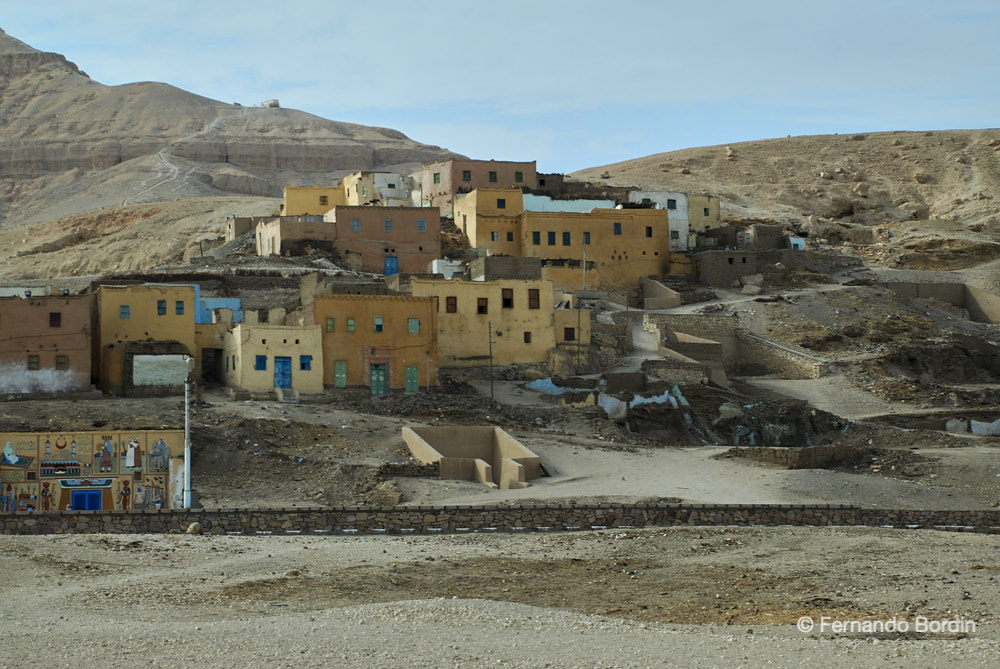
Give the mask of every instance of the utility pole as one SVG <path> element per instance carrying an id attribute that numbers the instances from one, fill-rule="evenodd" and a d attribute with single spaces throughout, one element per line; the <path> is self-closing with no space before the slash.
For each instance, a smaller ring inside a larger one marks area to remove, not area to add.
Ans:
<path id="1" fill-rule="evenodd" d="M 185 383 L 185 412 L 184 435 L 184 482 L 183 505 L 184 509 L 190 509 L 192 505 L 191 462 L 190 421 L 190 378 L 195 366 L 195 359 L 189 356 L 185 356 L 185 366 L 186 370 Z"/>
<path id="2" fill-rule="evenodd" d="M 488 321 L 488 335 L 489 357 L 490 381 L 491 401 L 495 402 L 494 387 L 493 359 L 492 344 L 492 326 L 490 321 Z"/>

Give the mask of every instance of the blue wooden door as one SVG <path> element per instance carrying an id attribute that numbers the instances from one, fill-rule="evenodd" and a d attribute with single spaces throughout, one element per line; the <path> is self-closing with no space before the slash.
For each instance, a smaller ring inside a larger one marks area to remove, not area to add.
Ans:
<path id="1" fill-rule="evenodd" d="M 284 388 L 291 388 L 291 357 L 275 357 L 274 372 L 275 375 L 274 380 L 275 387 Z"/>
<path id="2" fill-rule="evenodd" d="M 83 491 L 72 491 L 71 502 L 71 506 L 73 510 L 101 510 L 101 499 L 102 495 L 100 490 L 85 490 Z"/>
<path id="3" fill-rule="evenodd" d="M 398 257 L 394 256 L 385 256 L 384 275 L 389 277 L 398 273 Z"/>

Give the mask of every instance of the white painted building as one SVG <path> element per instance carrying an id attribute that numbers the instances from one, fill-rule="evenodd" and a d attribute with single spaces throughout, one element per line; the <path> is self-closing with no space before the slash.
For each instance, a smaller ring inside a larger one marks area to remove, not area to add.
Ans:
<path id="1" fill-rule="evenodd" d="M 669 219 L 670 243 L 670 251 L 686 251 L 689 247 L 689 233 L 690 227 L 689 202 L 687 194 L 678 192 L 634 190 L 629 193 L 629 202 L 637 204 L 653 204 L 658 209 L 664 209 L 668 211 Z"/>

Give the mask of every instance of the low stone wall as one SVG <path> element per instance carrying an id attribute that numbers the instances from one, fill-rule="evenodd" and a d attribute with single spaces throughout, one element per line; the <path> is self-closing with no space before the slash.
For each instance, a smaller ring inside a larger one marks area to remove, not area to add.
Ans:
<path id="1" fill-rule="evenodd" d="M 440 466 L 436 463 L 426 464 L 413 462 L 415 463 L 384 463 L 379 466 L 376 471 L 376 476 L 383 480 L 386 479 L 408 477 L 433 478 L 439 478 L 440 474 Z"/>
<path id="2" fill-rule="evenodd" d="M 711 369 L 708 365 L 695 361 L 687 361 L 670 358 L 665 358 L 658 360 L 644 360 L 641 365 L 641 371 L 654 380 L 665 380 L 672 383 L 702 383 L 711 378 Z"/>
<path id="3" fill-rule="evenodd" d="M 270 535 L 428 534 L 478 532 L 561 531 L 635 527 L 708 526 L 853 526 L 960 529 L 1000 534 L 1000 509 L 940 511 L 932 510 L 864 509 L 843 505 L 710 505 L 663 503 L 575 505 L 555 503 L 511 506 L 421 506 L 187 510 L 22 512 L 0 514 L 0 532 L 8 534 L 181 533 L 196 521 L 207 534 Z"/>
<path id="4" fill-rule="evenodd" d="M 779 372 L 796 378 L 815 379 L 820 378 L 828 373 L 829 363 L 815 358 L 807 354 L 784 348 L 772 342 L 741 332 L 739 335 L 740 363 L 744 368 L 743 372 L 752 375 L 753 365 L 762 366 L 770 373 Z"/>

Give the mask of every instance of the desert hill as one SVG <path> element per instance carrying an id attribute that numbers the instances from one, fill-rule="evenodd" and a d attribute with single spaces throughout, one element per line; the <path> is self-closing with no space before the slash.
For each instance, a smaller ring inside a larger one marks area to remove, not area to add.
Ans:
<path id="1" fill-rule="evenodd" d="M 438 147 L 414 142 L 398 131 L 333 121 L 292 109 L 249 107 L 204 98 L 163 83 L 145 82 L 109 87 L 94 81 L 62 55 L 38 51 L 0 31 L 0 220 L 5 228 L 53 219 L 96 209 L 148 202 L 223 195 L 279 196 L 284 185 L 325 184 L 358 169 L 408 169 L 421 163 L 457 155 Z"/>
<path id="2" fill-rule="evenodd" d="M 739 219 L 768 219 L 799 226 L 809 217 L 845 223 L 871 224 L 933 220 L 959 222 L 974 231 L 997 231 L 1000 204 L 993 197 L 1000 187 L 1000 129 L 981 129 L 790 137 L 682 150 L 574 172 L 573 177 L 622 185 L 719 195 L 724 217 Z"/>

